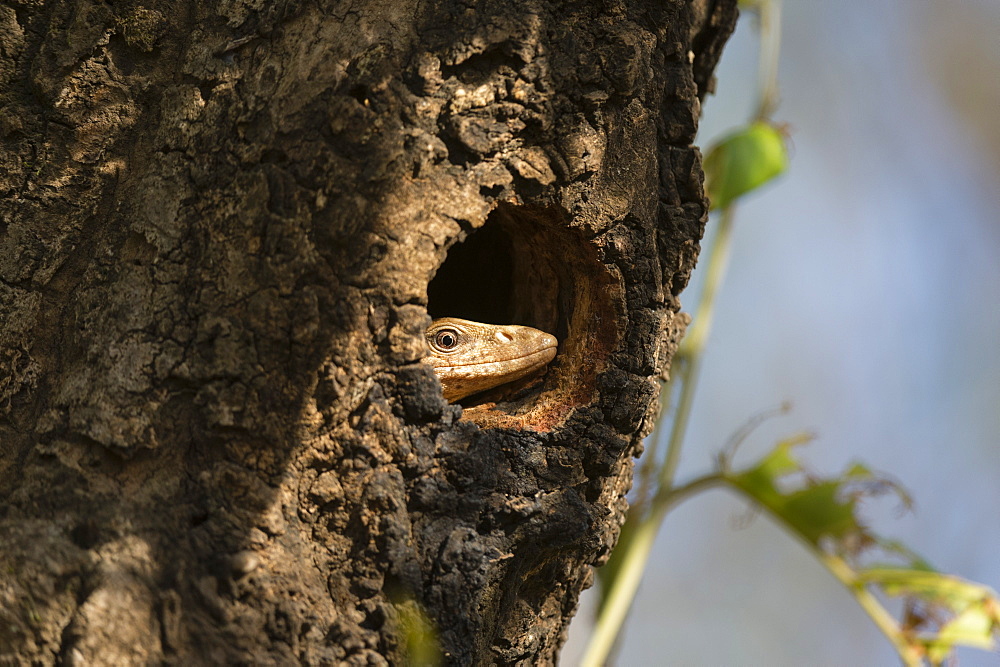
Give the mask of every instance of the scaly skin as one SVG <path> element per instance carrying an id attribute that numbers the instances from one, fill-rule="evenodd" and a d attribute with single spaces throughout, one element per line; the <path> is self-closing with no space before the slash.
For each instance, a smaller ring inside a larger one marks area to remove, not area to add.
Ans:
<path id="1" fill-rule="evenodd" d="M 522 378 L 543 368 L 556 356 L 557 340 L 554 336 L 530 327 L 515 325 L 492 325 L 454 318 L 435 319 L 426 332 L 426 339 L 432 353 L 422 361 L 432 365 L 443 387 L 445 400 L 452 402 L 473 394 Z"/>

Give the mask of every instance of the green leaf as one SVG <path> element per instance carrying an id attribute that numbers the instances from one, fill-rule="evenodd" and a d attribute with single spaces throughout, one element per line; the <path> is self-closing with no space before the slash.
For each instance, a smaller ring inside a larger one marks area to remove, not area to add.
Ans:
<path id="1" fill-rule="evenodd" d="M 846 471 L 841 475 L 846 479 L 858 479 L 865 480 L 872 479 L 875 477 L 872 471 L 865 465 L 859 462 L 853 462 Z"/>
<path id="2" fill-rule="evenodd" d="M 841 498 L 842 479 L 815 481 L 807 480 L 797 488 L 784 490 L 779 485 L 781 479 L 802 471 L 801 465 L 793 454 L 793 448 L 808 441 L 810 436 L 803 434 L 781 442 L 756 465 L 740 473 L 729 476 L 729 481 L 785 523 L 804 539 L 815 545 L 824 537 L 840 539 L 861 529 L 855 517 L 855 502 L 849 495 L 846 500 Z M 855 468 L 848 472 L 855 477 L 859 471 Z"/>
<path id="3" fill-rule="evenodd" d="M 923 656 L 935 666 L 948 659 L 957 645 L 989 650 L 994 649 L 1000 626 L 1000 603 L 995 592 L 987 586 L 934 571 L 918 556 L 899 542 L 885 539 L 871 532 L 858 516 L 859 500 L 892 491 L 908 505 L 909 497 L 905 490 L 859 463 L 850 464 L 838 477 L 818 478 L 808 473 L 795 455 L 794 447 L 808 440 L 804 435 L 781 441 L 755 465 L 739 473 L 723 472 L 725 480 L 757 503 L 799 537 L 816 547 L 820 558 L 869 612 L 894 644 L 907 664 L 916 664 L 912 656 Z M 903 598 L 907 612 L 900 626 L 870 593 L 869 588 L 879 589 L 887 596 Z M 856 561 L 857 555 L 876 547 L 885 555 L 905 560 L 907 565 L 884 564 L 858 568 Z"/>
<path id="4" fill-rule="evenodd" d="M 956 645 L 960 645 L 990 651 L 994 650 L 996 646 L 995 635 L 998 628 L 997 616 L 989 614 L 993 605 L 987 603 L 971 606 L 941 626 L 937 633 L 924 639 L 928 657 L 933 664 L 941 664 L 948 658 Z"/>
<path id="5" fill-rule="evenodd" d="M 784 522 L 809 543 L 818 545 L 823 537 L 839 539 L 859 530 L 855 515 L 855 504 L 853 500 L 844 501 L 839 498 L 840 485 L 837 481 L 812 484 L 801 489 L 784 493 L 760 483 L 764 480 L 759 474 L 748 475 L 744 474 L 734 478 L 734 482 L 746 493 Z"/>
<path id="6" fill-rule="evenodd" d="M 907 596 L 911 604 L 918 603 L 925 609 L 937 611 L 926 614 L 926 618 L 936 619 L 940 626 L 936 632 L 925 634 L 919 638 L 926 646 L 928 658 L 932 664 L 941 664 L 957 644 L 985 650 L 992 650 L 996 644 L 994 636 L 1000 628 L 1000 604 L 994 591 L 987 586 L 949 575 L 921 568 L 871 567 L 858 572 L 860 582 L 879 586 L 889 596 Z M 952 618 L 944 622 L 942 611 Z"/>
<path id="7" fill-rule="evenodd" d="M 799 433 L 786 438 L 778 442 L 772 450 L 753 467 L 744 472 L 743 475 L 760 477 L 761 483 L 773 485 L 778 478 L 797 472 L 803 471 L 801 465 L 793 453 L 793 448 L 806 444 L 812 440 L 812 436 L 806 433 Z"/>
<path id="8" fill-rule="evenodd" d="M 991 651 L 994 646 L 993 633 L 995 629 L 995 622 L 984 611 L 981 607 L 977 606 L 966 610 L 944 625 L 937 635 L 937 641 L 964 645 Z"/>
<path id="9" fill-rule="evenodd" d="M 438 630 L 421 605 L 408 589 L 399 585 L 388 584 L 386 594 L 397 615 L 398 623 L 396 629 L 406 665 L 414 667 L 437 667 L 444 664 L 444 655 L 441 648 Z"/>
<path id="10" fill-rule="evenodd" d="M 995 595 L 989 587 L 953 576 L 921 568 L 888 568 L 883 567 L 862 569 L 858 574 L 860 580 L 880 586 L 890 596 L 914 595 L 927 602 L 946 606 L 955 611 L 962 611 L 971 604 L 981 602 Z"/>
<path id="11" fill-rule="evenodd" d="M 706 188 L 712 209 L 724 208 L 740 197 L 766 183 L 787 169 L 788 159 L 784 136 L 772 125 L 759 121 L 724 138 L 709 151 L 704 161 L 704 168 L 706 176 Z"/>

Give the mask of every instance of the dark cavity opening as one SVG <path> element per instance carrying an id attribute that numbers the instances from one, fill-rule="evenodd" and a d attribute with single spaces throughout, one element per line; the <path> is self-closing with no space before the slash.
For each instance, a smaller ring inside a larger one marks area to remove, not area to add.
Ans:
<path id="1" fill-rule="evenodd" d="M 494 324 L 512 324 L 513 310 L 512 300 L 514 267 L 513 246 L 510 238 L 500 225 L 488 224 L 450 250 L 447 259 L 428 286 L 428 311 L 432 318 L 453 317 Z"/>

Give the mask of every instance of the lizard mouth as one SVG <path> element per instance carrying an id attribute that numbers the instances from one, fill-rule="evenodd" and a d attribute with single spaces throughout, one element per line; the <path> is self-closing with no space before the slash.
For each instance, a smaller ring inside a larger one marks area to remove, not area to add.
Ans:
<path id="1" fill-rule="evenodd" d="M 556 355 L 557 345 L 553 344 L 539 350 L 520 356 L 499 359 L 488 362 L 476 361 L 460 364 L 453 364 L 437 366 L 440 369 L 455 369 L 475 367 L 480 368 L 486 371 L 492 367 L 496 367 L 499 370 L 502 365 L 512 362 L 517 362 L 518 369 L 525 369 L 537 365 L 541 366 L 550 362 Z"/>

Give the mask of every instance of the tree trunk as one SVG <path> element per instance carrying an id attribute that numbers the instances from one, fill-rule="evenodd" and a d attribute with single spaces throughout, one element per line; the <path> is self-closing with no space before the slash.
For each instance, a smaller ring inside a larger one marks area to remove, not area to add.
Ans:
<path id="1" fill-rule="evenodd" d="M 398 663 L 404 662 L 416 608 L 425 611 L 447 663 L 552 664 L 579 597 L 617 538 L 636 454 L 653 418 L 658 382 L 683 329 L 677 296 L 693 268 L 706 216 L 699 153 L 693 146 L 700 101 L 735 17 L 735 0 L 483 1 L 219 2 L 7 0 L 0 13 L 0 664 Z M 558 355 L 543 378 L 450 406 L 424 357 L 427 314 L 535 326 L 558 336 Z"/>

